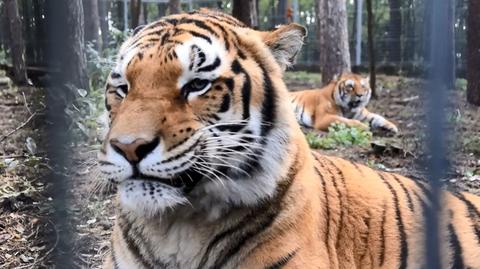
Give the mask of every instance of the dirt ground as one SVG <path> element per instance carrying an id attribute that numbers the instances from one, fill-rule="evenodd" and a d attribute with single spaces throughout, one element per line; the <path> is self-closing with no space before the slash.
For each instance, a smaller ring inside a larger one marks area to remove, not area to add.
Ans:
<path id="1" fill-rule="evenodd" d="M 52 203 L 55 198 L 55 188 L 46 176 L 50 168 L 41 147 L 46 138 L 42 136 L 43 90 L 30 87 L 17 87 L 3 84 L 0 76 L 0 127 L 0 268 L 52 268 L 52 258 L 57 246 L 58 238 L 58 229 L 53 220 Z M 424 85 L 420 79 L 380 76 L 378 86 L 379 100 L 372 100 L 368 108 L 372 111 L 380 114 L 398 124 L 400 131 L 397 136 L 390 136 L 380 133 L 374 133 L 373 142 L 375 149 L 371 146 L 357 146 L 327 150 L 321 150 L 324 154 L 340 156 L 380 169 L 395 172 L 417 178 L 424 178 L 423 160 L 429 157 L 424 152 L 425 133 L 422 90 Z M 69 175 L 71 188 L 69 205 L 71 214 L 74 248 L 74 263 L 76 268 L 99 268 L 104 256 L 108 252 L 110 234 L 115 217 L 113 206 L 115 200 L 112 189 L 101 188 L 97 185 L 99 176 L 96 164 L 96 151 L 98 145 L 81 144 L 73 147 L 74 168 Z M 468 105 L 465 101 L 465 92 L 459 89 L 452 92 L 450 97 L 451 107 L 448 116 L 449 123 L 448 130 L 452 135 L 449 139 L 450 157 L 452 168 L 445 180 L 448 187 L 480 194 L 480 108 Z M 291 90 L 319 86 L 320 78 L 317 74 L 295 73 L 288 73 L 286 79 Z"/>

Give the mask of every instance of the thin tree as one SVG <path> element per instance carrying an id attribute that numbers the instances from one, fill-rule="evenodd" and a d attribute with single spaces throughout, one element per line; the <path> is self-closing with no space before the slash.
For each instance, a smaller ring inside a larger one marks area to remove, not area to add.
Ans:
<path id="1" fill-rule="evenodd" d="M 278 0 L 277 4 L 275 20 L 275 24 L 285 24 L 287 21 L 286 13 L 288 4 L 287 1 L 288 0 Z"/>
<path id="2" fill-rule="evenodd" d="M 446 77 L 445 78 L 445 84 L 449 89 L 453 89 L 455 86 L 456 75 L 455 44 L 455 27 L 454 29 L 455 21 L 455 2 L 457 1 L 452 0 L 448 0 L 448 13 L 445 19 L 448 21 L 448 27 L 444 30 L 447 31 L 448 37 L 445 41 L 448 48 L 447 48 L 449 52 L 446 65 L 449 69 Z"/>
<path id="3" fill-rule="evenodd" d="M 257 9 L 256 4 L 257 4 L 256 0 L 234 0 L 233 3 L 232 15 L 250 27 L 255 28 L 258 26 L 258 20 Z"/>
<path id="4" fill-rule="evenodd" d="M 167 9 L 165 4 L 163 3 L 158 3 L 157 6 L 157 13 L 158 11 L 157 16 L 158 18 L 162 17 L 166 15 L 166 11 Z"/>
<path id="5" fill-rule="evenodd" d="M 7 0 L 3 3 L 5 4 L 6 17 L 7 15 L 9 26 L 9 42 L 7 42 L 9 45 L 12 60 L 13 68 L 13 78 L 16 84 L 26 84 L 28 81 L 26 70 L 25 51 L 25 43 L 24 39 L 22 35 L 22 21 L 20 17 L 17 2 L 16 0 Z"/>
<path id="6" fill-rule="evenodd" d="M 351 22 L 351 30 L 349 40 L 350 40 L 349 45 L 351 47 L 355 47 L 356 26 L 358 6 L 359 5 L 358 0 L 354 0 L 353 14 L 353 18 Z M 351 55 L 354 60 L 356 56 L 356 50 L 353 50 L 353 55 Z"/>
<path id="7" fill-rule="evenodd" d="M 47 36 L 48 43 L 44 49 L 48 52 L 49 58 L 48 62 L 51 68 L 57 68 L 58 72 L 54 78 L 59 85 L 71 84 L 77 88 L 88 89 L 88 81 L 86 73 L 86 60 L 84 48 L 84 16 L 82 4 L 82 0 L 69 0 L 67 1 L 46 1 L 47 8 L 48 28 Z M 70 95 L 69 98 L 74 97 Z"/>
<path id="8" fill-rule="evenodd" d="M 104 48 L 108 47 L 109 41 L 109 21 L 108 16 L 110 5 L 110 4 L 109 0 L 100 0 L 98 4 L 99 10 L 98 12 L 100 21 L 101 36 L 102 44 L 102 48 Z"/>
<path id="9" fill-rule="evenodd" d="M 88 81 L 86 73 L 86 60 L 84 48 L 84 31 L 83 33 L 84 17 L 82 3 L 80 0 L 69 0 L 67 4 L 67 24 L 66 23 L 67 31 L 67 44 L 71 47 L 65 49 L 64 61 L 65 69 L 71 68 L 67 73 L 66 78 L 74 85 L 81 88 L 88 89 Z"/>
<path id="10" fill-rule="evenodd" d="M 139 26 L 140 17 L 141 9 L 141 0 L 131 0 L 130 2 L 131 18 L 131 22 L 130 26 L 133 30 L 134 29 L 138 26 Z"/>
<path id="11" fill-rule="evenodd" d="M 325 84 L 332 80 L 337 75 L 351 70 L 350 55 L 349 51 L 347 18 L 346 5 L 346 0 L 318 0 L 316 3 L 316 11 L 318 26 L 318 32 L 320 52 L 320 65 L 322 76 L 322 82 Z"/>
<path id="12" fill-rule="evenodd" d="M 415 12 L 416 6 L 416 2 L 413 0 L 406 0 L 406 11 L 404 19 L 403 36 L 405 41 L 405 45 L 403 51 L 403 61 L 413 61 L 415 56 L 415 46 L 416 26 L 415 28 L 416 22 Z"/>
<path id="13" fill-rule="evenodd" d="M 181 4 L 180 0 L 169 0 L 168 4 L 169 14 L 176 14 L 181 13 Z"/>
<path id="14" fill-rule="evenodd" d="M 367 21 L 368 43 L 369 64 L 370 80 L 370 85 L 372 92 L 372 98 L 376 99 L 377 97 L 376 86 L 376 71 L 375 52 L 375 48 L 373 39 L 374 37 L 373 24 L 374 18 L 372 7 L 372 0 L 366 0 L 367 12 Z"/>
<path id="15" fill-rule="evenodd" d="M 468 82 L 467 87 L 467 99 L 470 103 L 475 105 L 480 106 L 480 1 L 476 0 L 469 0 L 468 3 L 467 34 L 467 78 Z"/>
<path id="16" fill-rule="evenodd" d="M 389 13 L 390 15 L 388 37 L 389 35 L 388 50 L 388 60 L 393 64 L 398 64 L 401 60 L 401 43 L 402 23 L 401 4 L 401 0 L 389 0 Z"/>
<path id="17" fill-rule="evenodd" d="M 84 36 L 86 42 L 92 42 L 97 50 L 101 50 L 102 41 L 99 32 L 100 28 L 99 5 L 98 0 L 83 0 L 83 11 L 85 15 L 85 23 Z"/>

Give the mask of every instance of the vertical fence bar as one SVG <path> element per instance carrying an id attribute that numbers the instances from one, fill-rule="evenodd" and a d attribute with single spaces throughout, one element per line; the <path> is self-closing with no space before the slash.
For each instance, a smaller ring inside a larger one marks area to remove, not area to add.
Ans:
<path id="1" fill-rule="evenodd" d="M 448 56 L 451 52 L 448 45 L 447 38 L 452 38 L 445 29 L 448 29 L 453 21 L 448 21 L 448 11 L 451 0 L 436 1 L 431 10 L 431 20 L 427 21 L 427 28 L 430 33 L 428 62 L 429 74 L 427 86 L 426 99 L 427 150 L 429 158 L 427 162 L 427 175 L 431 188 L 432 197 L 431 206 L 426 208 L 426 262 L 427 268 L 441 268 L 441 255 L 442 241 L 440 236 L 441 232 L 440 219 L 441 194 L 440 190 L 442 185 L 441 179 L 445 178 L 446 173 L 448 170 L 448 162 L 446 158 L 446 133 L 445 108 L 448 108 L 447 103 L 448 85 L 450 85 L 448 70 L 450 70 Z"/>
<path id="2" fill-rule="evenodd" d="M 59 67 L 65 53 L 65 44 L 70 45 L 67 38 L 70 33 L 65 23 L 69 19 L 65 13 L 65 4 L 58 0 L 50 0 L 46 2 L 46 13 L 48 17 L 47 42 L 44 43 L 48 68 L 52 71 L 52 76 L 46 88 L 46 136 L 48 139 L 46 147 L 46 153 L 49 160 L 49 164 L 52 169 L 47 174 L 44 182 L 48 182 L 52 185 L 53 211 L 53 221 L 57 232 L 58 240 L 55 250 L 53 260 L 56 268 L 74 268 L 73 263 L 73 249 L 72 251 L 73 236 L 71 230 L 71 219 L 69 214 L 70 204 L 69 196 L 70 186 L 66 177 L 69 171 L 69 159 L 68 148 L 71 143 L 71 137 L 69 137 L 68 124 L 65 110 L 68 93 L 65 89 L 65 74 L 68 74 L 69 70 L 58 71 Z"/>

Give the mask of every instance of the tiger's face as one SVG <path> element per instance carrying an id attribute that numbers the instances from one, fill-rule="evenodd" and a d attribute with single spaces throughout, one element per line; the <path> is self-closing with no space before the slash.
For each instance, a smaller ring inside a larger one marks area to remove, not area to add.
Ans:
<path id="1" fill-rule="evenodd" d="M 369 81 L 369 77 L 365 78 L 359 75 L 351 73 L 343 73 L 340 77 L 336 79 L 337 83 L 334 95 L 336 101 L 338 105 L 346 109 L 355 111 L 359 109 L 364 108 L 368 103 L 371 97 L 371 90 Z"/>
<path id="2" fill-rule="evenodd" d="M 304 28 L 297 25 L 287 25 L 270 32 L 260 32 L 247 28 L 237 20 L 225 14 L 203 10 L 195 13 L 170 16 L 146 26 L 131 37 L 121 47 L 116 65 L 109 76 L 106 91 L 106 107 L 110 114 L 110 128 L 99 156 L 102 171 L 109 181 L 117 184 L 122 207 L 148 215 L 153 215 L 178 205 L 189 204 L 194 207 L 209 207 L 215 204 L 253 204 L 273 193 L 277 174 L 282 172 L 280 158 L 287 150 L 289 132 L 287 120 L 289 116 L 281 102 L 285 87 L 281 79 L 283 68 L 293 60 L 300 48 L 305 34 Z"/>

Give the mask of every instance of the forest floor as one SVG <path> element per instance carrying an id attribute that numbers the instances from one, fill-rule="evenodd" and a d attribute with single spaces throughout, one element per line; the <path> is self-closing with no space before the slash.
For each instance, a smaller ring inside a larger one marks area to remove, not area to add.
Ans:
<path id="1" fill-rule="evenodd" d="M 46 176 L 50 168 L 42 147 L 46 140 L 42 115 L 44 108 L 42 90 L 31 87 L 15 87 L 9 84 L 4 84 L 0 75 L 0 170 L 0 268 L 52 268 L 52 254 L 57 246 L 59 229 L 53 218 L 53 203 L 55 199 L 55 187 Z M 374 131 L 371 145 L 340 147 L 329 150 L 319 150 L 324 154 L 344 157 L 382 170 L 391 171 L 416 178 L 424 178 L 425 173 L 421 163 L 428 157 L 424 152 L 425 129 L 423 107 L 424 103 L 422 93 L 424 86 L 421 80 L 401 77 L 380 76 L 378 84 L 379 99 L 371 101 L 368 107 L 371 111 L 382 115 L 396 123 L 400 130 L 399 134 L 392 136 Z M 98 188 L 98 172 L 96 168 L 96 151 L 98 145 L 83 144 L 72 146 L 73 168 L 69 175 L 70 195 L 69 211 L 71 219 L 72 242 L 75 255 L 73 262 L 77 268 L 99 268 L 105 255 L 108 251 L 111 231 L 115 216 L 113 207 L 115 200 L 112 190 Z M 452 167 L 444 181 L 448 187 L 480 194 L 480 108 L 469 105 L 465 102 L 465 91 L 460 89 L 451 92 L 448 119 L 448 130 L 452 135 L 448 142 Z M 300 72 L 286 74 L 286 80 L 290 90 L 320 86 L 320 75 Z M 321 132 L 314 132 L 321 137 L 327 134 Z"/>

